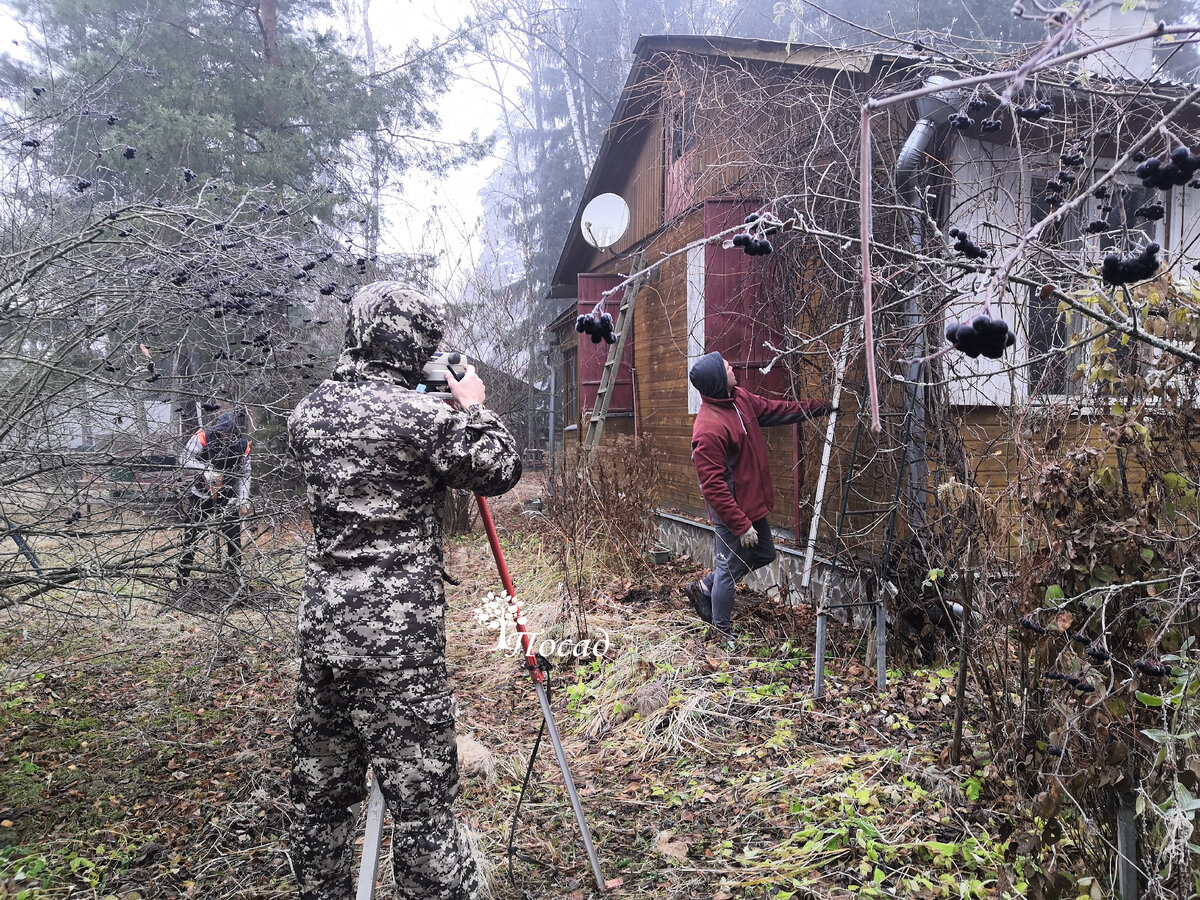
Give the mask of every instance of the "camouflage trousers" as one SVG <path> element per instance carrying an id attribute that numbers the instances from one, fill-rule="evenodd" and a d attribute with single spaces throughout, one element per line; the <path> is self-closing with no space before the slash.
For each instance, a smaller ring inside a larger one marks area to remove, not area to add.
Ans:
<path id="1" fill-rule="evenodd" d="M 409 670 L 388 671 L 344 669 L 302 658 L 293 728 L 291 794 L 296 813 L 291 832 L 293 862 L 302 900 L 346 900 L 353 897 L 356 806 L 366 799 L 365 775 L 368 764 L 378 779 L 393 821 L 392 850 L 398 900 L 473 900 L 481 884 L 481 874 L 450 806 L 459 789 L 452 695 L 444 674 Z"/>

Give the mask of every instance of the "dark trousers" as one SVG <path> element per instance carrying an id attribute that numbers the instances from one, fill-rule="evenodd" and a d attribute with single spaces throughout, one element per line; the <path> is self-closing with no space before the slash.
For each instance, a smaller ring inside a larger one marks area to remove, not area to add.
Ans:
<path id="1" fill-rule="evenodd" d="M 731 621 L 736 585 L 747 574 L 772 562 L 777 555 L 768 521 L 765 517 L 752 524 L 758 535 L 758 545 L 743 549 L 739 540 L 710 507 L 709 511 L 715 530 L 714 558 L 716 562 L 714 571 L 703 579 L 704 588 L 711 593 L 713 625 L 720 631 L 727 634 L 731 629 Z"/>
<path id="2" fill-rule="evenodd" d="M 336 667 L 302 657 L 292 735 L 293 766 L 290 787 L 295 813 L 291 828 L 291 853 L 302 900 L 346 900 L 353 897 L 356 806 L 366 798 L 366 772 L 369 765 L 380 786 L 393 821 L 392 851 L 397 900 L 473 900 L 483 879 L 451 806 L 459 787 L 452 695 L 444 674 L 418 670 L 377 671 Z"/>
<path id="3" fill-rule="evenodd" d="M 184 533 L 184 549 L 179 561 L 178 572 L 180 583 L 189 577 L 193 564 L 197 545 L 211 526 L 213 520 L 218 520 L 218 526 L 223 537 L 227 553 L 227 564 L 236 572 L 240 572 L 242 551 L 241 540 L 241 521 L 236 510 L 229 510 L 226 500 L 209 497 L 201 498 L 189 494 L 186 515 L 187 524 Z"/>

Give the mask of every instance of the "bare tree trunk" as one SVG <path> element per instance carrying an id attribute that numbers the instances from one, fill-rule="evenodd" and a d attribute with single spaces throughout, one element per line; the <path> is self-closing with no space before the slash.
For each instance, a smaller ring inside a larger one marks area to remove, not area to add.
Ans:
<path id="1" fill-rule="evenodd" d="M 267 65 L 275 65 L 279 64 L 278 53 L 278 22 L 276 0 L 259 0 L 257 16 L 262 37 L 263 59 Z"/>
<path id="2" fill-rule="evenodd" d="M 192 353 L 181 349 L 177 352 L 174 373 L 177 377 L 175 382 L 183 388 L 172 399 L 172 411 L 171 416 L 174 424 L 177 415 L 178 430 L 177 436 L 185 438 L 194 433 L 201 425 L 195 396 L 197 386 L 193 377 Z"/>
<path id="3" fill-rule="evenodd" d="M 588 146 L 585 116 L 581 115 L 580 105 L 575 95 L 575 86 L 568 77 L 564 86 L 564 92 L 574 140 L 584 174 L 590 173 L 592 166 L 591 154 Z"/>
<path id="4" fill-rule="evenodd" d="M 373 132 L 370 137 L 371 165 L 369 180 L 371 207 L 368 216 L 368 226 L 366 238 L 367 263 L 374 269 L 380 230 L 380 205 L 382 174 L 382 156 L 378 135 Z M 362 0 L 362 25 L 366 52 L 368 75 L 368 93 L 373 92 L 377 71 L 376 53 L 369 16 L 370 0 Z"/>
<path id="5" fill-rule="evenodd" d="M 630 69 L 632 65 L 632 43 L 631 20 L 628 7 L 628 0 L 616 0 L 616 4 L 618 19 L 617 25 L 618 29 L 618 46 L 617 51 L 620 64 L 620 70 L 624 72 Z"/>
<path id="6" fill-rule="evenodd" d="M 278 52 L 278 22 L 276 0 L 258 0 L 257 17 L 262 38 L 262 54 L 264 69 L 268 71 L 278 66 L 280 62 Z M 279 110 L 277 93 L 268 90 L 264 103 L 264 114 L 267 126 L 273 131 L 277 131 L 282 123 L 282 116 Z"/>

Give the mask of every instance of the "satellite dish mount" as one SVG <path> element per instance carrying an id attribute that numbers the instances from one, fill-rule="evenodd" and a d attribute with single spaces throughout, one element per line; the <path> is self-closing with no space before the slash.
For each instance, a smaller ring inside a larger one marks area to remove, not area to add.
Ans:
<path id="1" fill-rule="evenodd" d="M 620 240 L 628 228 L 630 216 L 629 206 L 623 198 L 613 193 L 604 193 L 595 197 L 585 206 L 581 218 L 581 232 L 584 239 L 592 246 L 602 250 L 608 250 Z"/>

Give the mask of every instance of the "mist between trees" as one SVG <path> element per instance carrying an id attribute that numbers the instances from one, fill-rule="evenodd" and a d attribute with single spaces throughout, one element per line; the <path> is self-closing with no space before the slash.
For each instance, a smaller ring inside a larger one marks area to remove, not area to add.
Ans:
<path id="1" fill-rule="evenodd" d="M 434 43 L 383 45 L 368 27 L 370 4 L 166 2 L 149 5 L 48 0 L 13 7 L 26 32 L 1 67 L 0 167 L 0 607 L 70 616 L 89 603 L 119 618 L 135 596 L 186 605 L 196 600 L 170 591 L 181 540 L 179 450 L 189 434 L 224 410 L 250 409 L 254 475 L 245 577 L 281 644 L 289 641 L 295 590 L 289 544 L 303 540 L 304 518 L 283 441 L 283 421 L 296 401 L 330 371 L 341 342 L 345 300 L 365 281 L 397 277 L 446 294 L 455 311 L 448 342 L 488 365 L 490 399 L 528 448 L 543 447 L 550 404 L 544 324 L 560 311 L 545 293 L 642 33 L 726 33 L 874 48 L 935 61 L 966 76 L 1015 71 L 1076 24 L 990 2 L 922 4 L 919 20 L 890 3 L 802 4 L 476 3 L 469 21 Z M 1111 871 L 1118 806 L 1138 806 L 1143 881 L 1153 896 L 1185 896 L 1195 883 L 1197 565 L 1196 352 L 1200 329 L 1192 240 L 1178 229 L 1155 279 L 1119 283 L 1099 277 L 1105 254 L 1141 254 L 1173 221 L 1137 215 L 1158 196 L 1131 175 L 1136 153 L 1162 157 L 1181 146 L 1200 149 L 1190 90 L 1153 81 L 1098 88 L 1069 69 L 1044 68 L 1000 101 L 1012 78 L 961 93 L 965 116 L 974 98 L 1014 136 L 983 170 L 972 157 L 928 155 L 917 204 L 897 192 L 891 158 L 876 159 L 873 258 L 881 323 L 874 350 L 887 382 L 882 403 L 903 407 L 913 360 L 943 348 L 942 324 L 974 314 L 988 295 L 1031 351 L 982 369 L 952 350 L 927 361 L 923 428 L 928 490 L 903 500 L 924 527 L 888 571 L 917 603 L 943 600 L 939 571 L 964 584 L 967 553 L 977 562 L 970 677 L 986 702 L 995 764 L 1018 781 L 1042 823 L 1028 832 L 1029 852 L 1052 858 L 1063 837 L 1097 874 Z M 779 362 L 801 376 L 812 361 L 827 371 L 840 348 L 862 359 L 857 132 L 863 93 L 797 78 L 722 75 L 682 65 L 662 75 L 693 103 L 687 111 L 699 158 L 732 134 L 699 177 L 768 203 L 801 226 L 780 248 L 768 317 L 787 341 Z M 383 196 L 414 171 L 452 172 L 489 152 L 499 158 L 476 233 L 434 232 L 420 254 L 385 253 Z M 497 133 L 451 147 L 434 140 L 439 108 L 457 76 L 496 88 Z M 1191 72 L 1195 51 L 1184 35 L 1158 52 L 1157 75 Z M 961 407 L 968 390 L 982 390 L 1001 411 L 986 423 Z M 1054 105 L 1042 124 L 1022 124 L 1014 110 L 1043 98 Z M 950 178 L 979 188 L 957 207 L 936 196 Z M 972 261 L 956 250 L 948 226 L 961 226 L 986 256 Z M 1050 865 L 1029 881 L 1048 897 L 1062 875 Z M 1163 6 L 1159 14 L 1172 24 L 1194 17 L 1192 6 Z M 467 241 L 479 254 L 439 269 Z M 820 266 L 824 294 L 806 290 Z M 891 84 L 897 95 L 922 81 Z"/>

